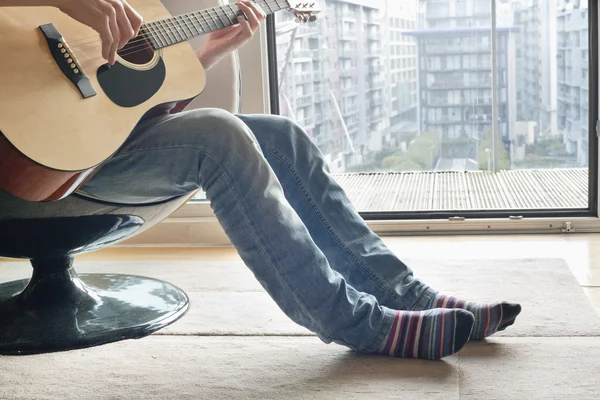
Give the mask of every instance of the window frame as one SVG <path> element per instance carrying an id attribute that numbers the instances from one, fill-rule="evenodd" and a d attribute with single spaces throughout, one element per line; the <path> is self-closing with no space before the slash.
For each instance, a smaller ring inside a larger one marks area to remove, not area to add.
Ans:
<path id="1" fill-rule="evenodd" d="M 600 91 L 598 49 L 600 39 L 597 24 L 600 19 L 598 1 L 590 1 L 588 6 L 589 46 L 589 71 L 595 71 L 589 77 L 590 88 L 589 93 L 589 130 L 590 134 L 589 157 L 589 208 L 584 210 L 513 210 L 480 212 L 476 211 L 446 212 L 359 212 L 367 224 L 377 235 L 484 234 L 549 233 L 557 234 L 575 232 L 580 233 L 600 233 L 600 219 L 598 215 L 600 194 L 598 180 L 600 173 L 598 162 L 599 144 L 596 124 L 600 113 L 598 98 Z M 278 75 L 276 58 L 269 55 L 276 54 L 275 31 L 275 20 L 271 14 L 256 36 L 239 51 L 242 81 L 242 113 L 279 113 L 277 86 Z M 208 202 L 199 201 L 186 204 L 153 228 L 125 242 L 124 245 L 207 246 L 227 246 L 231 245 L 219 224 Z"/>

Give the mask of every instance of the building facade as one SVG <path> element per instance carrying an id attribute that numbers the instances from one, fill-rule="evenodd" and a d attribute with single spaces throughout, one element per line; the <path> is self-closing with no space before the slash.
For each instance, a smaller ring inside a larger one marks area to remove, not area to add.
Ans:
<path id="1" fill-rule="evenodd" d="M 492 127 L 492 67 L 491 4 L 489 0 L 427 0 L 420 14 L 418 29 L 412 33 L 418 40 L 418 119 L 420 132 L 434 132 L 439 135 L 443 153 L 443 143 L 458 138 L 470 138 L 476 140 L 471 148 L 464 151 L 460 157 L 471 160 L 478 160 L 480 150 L 476 143 L 486 134 L 491 135 Z M 497 32 L 497 63 L 498 135 L 510 153 L 511 137 L 516 121 L 515 49 L 514 28 L 508 7 L 499 8 Z M 438 169 L 446 169 L 438 164 Z M 465 162 L 460 168 L 468 166 Z M 478 166 L 471 164 L 474 169 Z"/>
<path id="2" fill-rule="evenodd" d="M 557 110 L 558 106 L 557 89 L 557 13 L 557 2 L 545 0 L 518 0 L 513 3 L 515 7 L 515 24 L 518 28 L 516 39 L 517 86 L 518 120 L 533 122 L 536 129 L 536 136 L 555 136 L 559 134 L 557 123 Z"/>
<path id="3" fill-rule="evenodd" d="M 587 0 L 573 1 L 559 0 L 557 7 L 557 94 L 558 103 L 557 108 L 558 129 L 562 133 L 567 152 L 576 156 L 578 166 L 588 166 L 589 124 L 589 77 L 588 8 Z"/>
<path id="4" fill-rule="evenodd" d="M 373 0 L 324 0 L 319 3 L 322 12 L 316 22 L 307 26 L 288 26 L 289 17 L 281 13 L 276 15 L 278 28 L 277 43 L 278 58 L 281 80 L 279 89 L 280 93 L 281 114 L 292 117 L 302 124 L 326 157 L 333 171 L 346 171 L 367 169 L 375 154 L 385 146 L 394 146 L 400 133 L 416 129 L 416 47 L 414 38 L 403 35 L 401 31 L 415 28 L 417 1 Z"/>

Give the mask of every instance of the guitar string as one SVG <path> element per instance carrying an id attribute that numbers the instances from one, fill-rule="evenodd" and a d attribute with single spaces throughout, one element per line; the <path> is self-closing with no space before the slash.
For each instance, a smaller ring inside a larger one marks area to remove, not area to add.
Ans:
<path id="1" fill-rule="evenodd" d="M 172 32 L 170 29 L 176 27 L 172 20 L 176 21 L 180 18 L 187 17 L 191 22 L 191 17 L 195 17 L 201 27 L 203 26 L 196 14 L 200 14 L 200 16 L 209 27 L 212 28 L 211 22 L 203 15 L 205 13 L 209 16 L 213 23 L 217 23 L 213 16 L 219 17 L 220 22 L 222 16 L 228 16 L 226 15 L 221 15 L 220 12 L 226 13 L 229 11 L 224 8 L 229 7 L 233 11 L 237 13 L 241 11 L 236 5 L 227 4 L 229 5 L 215 7 L 170 17 L 165 19 L 147 22 L 142 24 L 141 28 L 144 27 L 148 28 L 150 24 L 156 24 L 156 27 L 151 27 L 159 34 L 164 34 L 168 33 L 164 25 Z M 97 35 L 87 37 L 73 40 L 69 42 L 70 47 L 73 48 L 98 41 L 99 36 Z M 266 5 L 273 13 L 272 4 L 281 9 L 288 7 L 278 3 L 283 2 L 287 2 L 289 6 L 289 1 L 283 0 L 253 0 L 260 5 Z M 238 11 L 233 10 L 234 6 Z M 81 43 L 86 40 L 88 42 Z"/>
<path id="2" fill-rule="evenodd" d="M 197 11 L 192 12 L 176 16 L 172 16 L 161 20 L 151 21 L 149 23 L 154 23 L 167 22 L 174 19 L 185 16 L 190 16 L 197 13 L 201 13 L 205 12 L 209 13 L 214 12 L 217 16 L 220 9 L 221 10 L 225 11 L 225 7 L 230 6 L 231 8 L 231 4 L 226 4 L 228 5 L 219 6 Z M 281 7 L 281 9 L 289 7 L 289 0 L 253 0 L 254 2 L 259 3 L 259 2 L 266 3 L 268 9 L 270 8 L 271 2 L 275 1 L 278 7 Z M 80 44 L 79 42 L 84 41 L 91 39 L 96 40 L 98 36 L 89 36 L 87 37 L 73 40 L 68 42 L 71 44 L 75 43 Z M 280 1 L 288 4 L 283 6 L 279 3 Z M 145 23 L 142 26 L 149 24 Z"/>
<path id="3" fill-rule="evenodd" d="M 181 32 L 185 33 L 185 30 L 180 26 L 181 30 L 175 32 L 171 31 L 171 36 L 165 35 L 161 38 L 155 35 L 152 36 L 157 44 L 161 45 L 161 47 L 166 47 L 189 39 L 184 37 Z M 151 48 L 147 45 L 145 37 L 144 39 L 139 39 L 133 42 L 131 42 L 128 44 L 134 43 L 138 44 L 142 41 L 141 45 L 126 49 L 126 52 L 117 54 L 121 57 L 123 57 L 139 52 L 148 50 Z M 202 16 L 207 26 L 214 31 L 237 25 L 236 23 L 232 23 L 232 25 L 225 25 L 222 27 L 218 26 L 218 24 L 212 15 L 209 15 L 214 23 L 215 23 L 216 27 L 212 26 L 210 22 L 205 18 L 207 17 Z M 277 7 L 280 7 L 279 0 L 268 0 L 269 8 L 272 12 L 274 12 L 270 5 L 277 5 Z M 198 30 L 196 26 L 192 24 L 191 26 L 187 21 L 183 20 L 178 22 L 183 22 L 186 26 L 190 32 L 194 33 L 191 28 L 192 27 L 196 30 Z M 94 60 L 99 60 L 104 58 L 96 56 L 89 58 L 80 61 L 80 63 L 88 62 Z M 223 24 L 223 19 L 221 19 L 221 16 L 217 15 L 218 20 Z M 169 26 L 169 28 L 173 28 L 177 29 L 177 26 L 173 25 Z M 203 34 L 201 33 L 197 34 L 193 34 L 191 37 Z M 231 19 L 228 17 L 228 22 L 231 23 Z M 159 42 L 163 42 L 168 43 L 165 45 Z M 173 37 L 175 41 L 171 43 Z M 164 39 L 164 38 L 168 38 L 168 41 Z M 204 29 L 201 24 L 200 27 Z M 203 33 L 209 33 L 210 31 Z M 155 49 L 152 47 L 153 51 Z M 238 9 L 238 11 L 242 11 Z"/>
<path id="4" fill-rule="evenodd" d="M 221 15 L 216 15 L 217 19 L 209 13 L 209 17 L 216 26 L 213 26 L 205 16 L 201 15 L 204 21 L 210 30 L 207 32 L 204 31 L 200 33 L 194 34 L 192 28 L 198 32 L 198 27 L 192 22 L 191 26 L 182 16 L 187 16 L 191 22 L 191 17 L 187 14 L 173 18 L 182 18 L 179 26 L 180 31 L 175 24 L 166 25 L 172 35 L 166 35 L 163 33 L 162 38 L 154 34 L 150 31 L 151 35 L 138 35 L 142 39 L 137 39 L 132 42 L 128 42 L 129 45 L 136 44 L 136 46 L 128 48 L 125 53 L 119 54 L 122 57 L 138 52 L 148 50 L 147 41 L 148 36 L 154 38 L 156 43 L 163 47 L 164 47 L 190 39 L 183 36 L 181 32 L 186 33 L 181 24 L 182 21 L 189 31 L 193 34 L 191 37 L 198 36 L 204 33 L 222 29 L 236 25 L 236 23 L 231 21 L 231 18 L 226 15 L 228 22 L 232 25 L 225 25 Z M 100 40 L 95 41 L 76 47 L 80 52 L 83 47 L 89 47 L 85 50 L 91 50 L 90 44 L 101 47 Z M 281 8 L 280 0 L 266 0 L 265 2 L 271 12 L 274 12 L 270 5 L 276 5 Z M 81 63 L 104 58 L 95 56 L 79 61 Z M 205 29 L 200 21 L 196 16 L 196 19 L 203 30 Z M 242 13 L 238 16 L 243 16 L 243 12 L 238 8 L 238 13 Z M 221 22 L 224 26 L 220 27 L 217 20 Z M 231 11 L 236 12 L 231 5 Z M 156 31 L 158 28 L 150 27 Z M 163 46 L 161 42 L 167 43 Z M 175 41 L 171 43 L 174 37 Z M 171 30 L 173 27 L 176 31 Z M 138 43 L 142 45 L 137 46 Z"/>

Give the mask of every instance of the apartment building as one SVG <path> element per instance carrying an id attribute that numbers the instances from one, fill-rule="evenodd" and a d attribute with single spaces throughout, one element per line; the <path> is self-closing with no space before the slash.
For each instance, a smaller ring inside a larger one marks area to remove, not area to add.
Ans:
<path id="1" fill-rule="evenodd" d="M 587 0 L 575 1 L 559 0 L 557 7 L 557 101 L 557 110 L 558 128 L 562 134 L 567 152 L 577 156 L 577 165 L 588 166 L 589 124 L 589 78 L 588 5 Z"/>
<path id="2" fill-rule="evenodd" d="M 288 25 L 288 17 L 283 14 L 276 15 L 278 28 L 277 45 L 280 76 L 280 95 L 281 113 L 295 119 L 304 126 L 327 158 L 332 169 L 339 172 L 361 170 L 384 145 L 396 145 L 399 133 L 416 130 L 416 40 L 402 34 L 403 30 L 415 28 L 418 1 L 356 0 L 324 0 L 319 3 L 323 11 L 314 24 L 297 26 Z"/>
<path id="3" fill-rule="evenodd" d="M 396 149 L 406 137 L 417 131 L 417 115 L 416 111 L 417 101 L 417 49 L 415 37 L 403 33 L 416 29 L 417 17 L 420 2 L 412 0 L 403 0 L 397 1 L 389 0 L 386 5 L 387 37 L 386 49 L 388 53 L 387 69 L 387 97 L 390 103 L 390 127 L 384 138 L 384 144 Z"/>
<path id="4" fill-rule="evenodd" d="M 409 33 L 418 39 L 418 110 L 419 132 L 439 132 L 441 142 L 462 137 L 480 139 L 485 131 L 490 131 L 492 127 L 492 69 L 491 4 L 489 0 L 427 0 L 418 18 L 418 29 Z M 498 132 L 506 148 L 510 151 L 511 133 L 516 122 L 515 48 L 514 35 L 515 31 L 509 9 L 500 5 L 497 30 L 497 48 Z M 463 157 L 476 160 L 478 148 L 475 144 Z M 468 165 L 464 164 L 459 167 L 468 169 Z"/>
<path id="5" fill-rule="evenodd" d="M 533 122 L 535 127 L 535 136 L 555 136 L 559 134 L 557 123 L 557 110 L 558 106 L 557 87 L 557 2 L 545 0 L 517 0 L 513 2 L 515 10 L 515 25 L 519 28 L 516 36 L 517 92 L 517 117 L 519 121 Z"/>

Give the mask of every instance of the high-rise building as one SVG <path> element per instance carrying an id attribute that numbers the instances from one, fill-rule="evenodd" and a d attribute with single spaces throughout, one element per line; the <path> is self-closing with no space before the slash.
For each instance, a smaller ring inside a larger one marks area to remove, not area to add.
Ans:
<path id="1" fill-rule="evenodd" d="M 282 74 L 280 85 L 281 113 L 295 119 L 303 125 L 327 158 L 332 171 L 349 171 L 363 168 L 384 145 L 393 145 L 395 135 L 407 130 L 415 130 L 416 86 L 416 49 L 414 38 L 404 36 L 399 32 L 415 27 L 417 0 L 324 0 L 319 2 L 322 12 L 315 23 L 305 26 L 288 25 L 285 14 L 276 14 L 278 34 L 277 45 L 279 67 Z"/>
<path id="2" fill-rule="evenodd" d="M 411 33 L 418 39 L 418 119 L 420 132 L 438 132 L 441 142 L 462 137 L 476 139 L 471 149 L 465 149 L 460 156 L 466 160 L 477 160 L 479 148 L 476 143 L 486 131 L 492 132 L 492 67 L 491 2 L 487 0 L 428 0 L 421 3 L 417 29 Z M 498 132 L 507 150 L 510 151 L 511 133 L 516 122 L 515 51 L 514 35 L 510 7 L 499 1 L 497 23 L 497 80 Z M 462 163 L 459 168 L 478 168 L 474 163 Z M 446 169 L 438 164 L 433 168 Z"/>
<path id="3" fill-rule="evenodd" d="M 557 2 L 548 0 L 515 0 L 513 4 L 515 8 L 515 24 L 518 28 L 516 35 L 516 54 L 517 72 L 516 76 L 517 88 L 517 117 L 519 121 L 533 122 L 536 127 L 536 136 L 553 136 L 559 134 L 557 127 L 557 65 L 556 61 L 557 53 Z"/>
<path id="4" fill-rule="evenodd" d="M 384 141 L 388 146 L 395 148 L 410 135 L 417 131 L 417 118 L 416 114 L 417 98 L 417 71 L 416 67 L 417 53 L 416 41 L 414 37 L 403 33 L 407 31 L 411 31 L 416 29 L 418 1 L 414 0 L 388 0 L 385 8 L 387 15 L 386 50 L 388 55 L 385 65 L 379 68 L 387 67 L 385 74 L 387 81 L 386 89 L 390 107 L 390 126 Z"/>
<path id="5" fill-rule="evenodd" d="M 578 164 L 582 166 L 588 166 L 589 122 L 589 80 L 588 5 L 587 0 L 558 0 L 557 11 L 557 78 L 558 86 L 557 90 L 558 102 L 558 128 L 562 133 L 567 152 L 576 155 Z"/>

